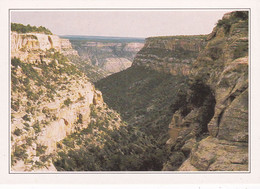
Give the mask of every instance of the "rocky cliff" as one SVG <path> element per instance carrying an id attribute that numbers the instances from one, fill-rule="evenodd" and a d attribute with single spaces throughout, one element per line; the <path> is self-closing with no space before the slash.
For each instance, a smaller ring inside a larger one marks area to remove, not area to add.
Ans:
<path id="1" fill-rule="evenodd" d="M 199 55 L 196 61 L 193 63 L 191 71 L 188 91 L 179 94 L 179 98 L 172 107 L 174 113 L 170 127 L 171 136 L 167 143 L 172 154 L 164 167 L 164 170 L 175 170 L 177 165 L 181 165 L 178 170 L 183 171 L 192 171 L 196 170 L 203 171 L 248 171 L 248 12 L 239 12 L 226 13 L 208 37 L 208 42 L 205 48 Z M 183 164 L 179 163 L 185 160 Z"/>
<path id="2" fill-rule="evenodd" d="M 248 165 L 248 12 L 239 11 L 226 14 L 217 24 L 212 33 L 206 36 L 181 36 L 148 38 L 144 46 L 137 55 L 131 67 L 121 72 L 112 75 L 97 82 L 96 86 L 101 90 L 108 105 L 119 112 L 125 120 L 129 123 L 128 127 L 133 127 L 136 133 L 141 132 L 149 145 L 154 145 L 153 153 L 158 155 L 153 157 L 144 146 L 140 151 L 134 151 L 129 158 L 136 162 L 141 162 L 147 167 L 136 166 L 135 170 L 193 171 L 248 171 Z M 145 163 L 137 156 L 146 152 Z"/>
<path id="3" fill-rule="evenodd" d="M 12 129 L 11 139 L 12 149 L 12 170 L 25 171 L 49 170 L 68 171 L 206 171 L 248 171 L 248 12 L 240 11 L 224 14 L 223 19 L 219 20 L 212 33 L 206 36 L 181 36 L 148 38 L 145 45 L 136 57 L 132 66 L 118 73 L 113 74 L 95 83 L 96 87 L 102 92 L 103 96 L 88 82 L 86 77 L 63 55 L 53 48 L 46 50 L 33 49 L 39 59 L 31 62 L 30 55 L 22 61 L 16 58 L 12 59 L 11 73 L 12 85 L 11 115 Z"/>
<path id="4" fill-rule="evenodd" d="M 139 42 L 129 42 L 119 41 L 115 42 L 111 41 L 92 41 L 82 39 L 80 40 L 70 39 L 71 42 L 73 46 L 78 52 L 81 57 L 85 60 L 89 61 L 93 65 L 97 66 L 110 74 L 114 73 L 119 72 L 128 68 L 132 65 L 132 62 L 137 52 L 143 47 L 143 43 Z"/>
<path id="5" fill-rule="evenodd" d="M 143 48 L 138 52 L 133 62 L 133 66 L 140 66 L 155 70 L 160 72 L 173 74 L 174 75 L 180 75 L 178 74 L 187 75 L 190 73 L 191 65 L 196 59 L 200 51 L 205 47 L 206 43 L 206 36 L 200 35 L 202 36 L 176 36 L 154 37 L 148 38 L 145 40 L 145 44 Z"/>
<path id="6" fill-rule="evenodd" d="M 62 54 L 67 55 L 71 54 L 74 55 L 78 55 L 76 50 L 72 49 L 70 42 L 66 39 L 62 39 L 55 35 L 49 35 L 42 33 L 18 33 L 12 30 L 11 35 L 11 57 L 15 57 L 20 59 L 23 61 L 40 61 L 40 51 L 44 51 L 52 48 L 59 52 L 64 53 Z"/>
<path id="7" fill-rule="evenodd" d="M 19 34 L 12 31 L 11 38 L 11 139 L 11 171 L 57 171 L 52 162 L 57 150 L 57 143 L 61 141 L 71 134 L 88 127 L 91 120 L 91 108 L 101 107 L 105 107 L 101 93 L 95 89 L 94 85 L 90 83 L 88 77 L 83 74 L 65 55 L 77 55 L 71 47 L 71 45 L 67 39 L 61 39 L 54 35 L 48 35 L 40 33 L 27 33 Z M 118 123 L 115 122 L 109 126 L 112 127 Z M 110 111 L 108 107 L 104 112 Z"/>

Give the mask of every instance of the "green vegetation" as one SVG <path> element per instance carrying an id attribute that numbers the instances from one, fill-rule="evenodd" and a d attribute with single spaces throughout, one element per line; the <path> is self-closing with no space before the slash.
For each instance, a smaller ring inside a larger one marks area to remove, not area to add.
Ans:
<path id="1" fill-rule="evenodd" d="M 240 20 L 245 21 L 246 21 L 247 24 L 248 22 L 248 11 L 234 11 L 236 12 L 232 12 L 230 18 L 225 18 L 218 21 L 217 26 L 219 27 L 223 27 L 226 34 L 228 34 L 230 30 L 232 24 L 239 22 Z"/>
<path id="2" fill-rule="evenodd" d="M 28 100 L 36 102 L 39 101 L 40 98 L 45 97 L 50 100 L 53 100 L 56 93 L 58 83 L 63 83 L 67 76 L 81 76 L 82 72 L 79 71 L 75 65 L 67 63 L 69 60 L 64 56 L 58 52 L 53 49 L 47 51 L 46 59 L 47 58 L 53 59 L 49 65 L 43 60 L 39 64 L 34 64 L 23 62 L 19 59 L 15 58 L 15 57 L 11 59 L 11 78 L 12 92 L 25 92 Z M 18 111 L 21 103 L 17 99 L 17 101 L 11 100 L 12 110 Z M 24 77 L 18 77 L 16 73 L 20 68 Z M 35 85 L 41 88 L 37 91 L 31 89 L 31 85 Z M 33 114 L 34 110 L 32 107 L 31 109 L 27 109 L 27 111 Z M 56 62 L 60 63 L 58 66 Z"/>
<path id="3" fill-rule="evenodd" d="M 83 122 L 83 118 L 82 114 L 79 114 L 77 117 L 77 122 L 75 123 L 79 124 L 82 124 Z"/>
<path id="4" fill-rule="evenodd" d="M 214 46 L 210 48 L 209 49 L 209 54 L 213 61 L 214 59 L 214 61 L 220 58 L 221 56 L 222 54 L 223 56 L 223 52 L 222 48 L 216 47 L 218 46 Z"/>
<path id="5" fill-rule="evenodd" d="M 44 154 L 47 148 L 48 147 L 40 144 L 37 144 L 36 151 L 36 156 L 40 156 L 40 155 Z"/>
<path id="6" fill-rule="evenodd" d="M 11 107 L 14 111 L 18 111 L 20 106 L 20 101 L 19 100 L 15 101 L 12 99 L 11 102 Z"/>
<path id="7" fill-rule="evenodd" d="M 74 145 L 74 139 L 73 138 L 69 136 L 70 137 L 66 137 L 64 140 L 63 138 L 63 142 L 62 140 L 63 144 L 71 148 L 72 148 L 76 147 Z"/>
<path id="8" fill-rule="evenodd" d="M 17 136 L 20 136 L 22 134 L 22 130 L 18 128 L 16 128 L 13 133 Z"/>
<path id="9" fill-rule="evenodd" d="M 58 153 L 58 157 L 54 159 L 55 168 L 60 171 L 136 171 L 161 170 L 164 162 L 166 161 L 168 152 L 165 145 L 168 133 L 168 125 L 171 120 L 172 112 L 170 106 L 174 101 L 177 94 L 176 87 L 180 85 L 186 78 L 176 78 L 170 75 L 157 73 L 158 72 L 135 67 L 137 68 L 130 68 L 122 72 L 114 74 L 97 82 L 96 85 L 102 92 L 106 103 L 120 114 L 122 118 L 131 124 L 125 126 L 126 123 L 121 123 L 122 125 L 117 129 L 112 130 L 107 128 L 119 123 L 116 113 L 91 105 L 91 118 L 94 118 L 87 127 L 71 135 L 62 141 L 64 146 Z"/>
<path id="10" fill-rule="evenodd" d="M 236 49 L 235 48 L 234 53 L 233 57 L 234 59 L 246 56 L 248 53 L 248 42 L 244 42 L 246 43 L 240 43 Z"/>
<path id="11" fill-rule="evenodd" d="M 26 144 L 29 146 L 33 145 L 32 144 L 33 138 L 31 137 L 26 137 Z"/>
<path id="12" fill-rule="evenodd" d="M 128 121 L 130 120 L 135 121 L 134 116 L 155 117 L 150 120 L 152 125 L 158 115 L 155 115 L 158 113 L 166 115 L 168 110 L 165 106 L 166 106 L 173 101 L 176 95 L 176 87 L 180 85 L 186 78 L 178 76 L 178 78 L 170 75 L 171 74 L 162 74 L 154 71 L 139 67 L 132 67 L 128 69 L 119 73 L 114 74 L 106 78 L 95 83 L 96 87 L 102 92 L 104 100 L 107 104 L 115 110 L 120 113 L 124 120 Z M 155 107 L 148 111 L 149 107 Z"/>
<path id="13" fill-rule="evenodd" d="M 72 102 L 70 98 L 69 97 L 65 100 L 64 101 L 64 105 L 69 106 Z"/>
<path id="14" fill-rule="evenodd" d="M 197 57 L 198 53 L 194 51 L 186 50 L 185 50 L 182 48 L 178 48 L 174 50 L 163 50 L 159 48 L 144 48 L 139 51 L 140 54 L 145 55 L 152 54 L 158 56 L 159 58 L 172 57 L 174 53 L 175 58 L 180 58 L 178 59 L 187 58 L 187 59 Z"/>
<path id="15" fill-rule="evenodd" d="M 219 27 L 223 27 L 226 34 L 229 33 L 232 23 L 233 22 L 229 19 L 222 19 L 218 21 L 217 26 Z"/>
<path id="16" fill-rule="evenodd" d="M 13 161 L 14 159 L 21 160 L 25 160 L 28 156 L 28 154 L 26 152 L 26 145 L 24 144 L 19 146 L 15 145 L 14 147 L 13 156 Z"/>
<path id="17" fill-rule="evenodd" d="M 62 141 L 66 146 L 67 150 L 60 150 L 57 157 L 54 162 L 56 168 L 60 171 L 125 171 L 133 171 L 160 170 L 163 162 L 165 160 L 166 152 L 154 144 L 155 140 L 134 128 L 121 126 L 119 130 L 105 130 L 105 134 L 100 134 L 105 127 L 101 124 L 96 124 L 95 126 L 96 130 L 99 126 L 100 132 L 98 133 L 94 133 L 98 139 L 97 143 L 92 143 L 93 140 L 90 134 L 92 133 L 89 127 L 77 134 L 73 134 Z M 74 147 L 75 143 L 80 146 L 80 149 Z M 102 142 L 103 148 L 98 145 L 99 142 Z M 86 140 L 86 136 L 91 137 L 90 140 Z"/>
<path id="18" fill-rule="evenodd" d="M 188 39 L 192 40 L 201 39 L 205 39 L 208 37 L 205 35 L 191 35 L 193 36 L 187 35 L 177 35 L 173 36 L 161 36 L 149 37 L 145 39 L 148 40 L 152 41 L 161 40 L 167 40 L 182 39 Z"/>
<path id="19" fill-rule="evenodd" d="M 48 35 L 52 35 L 51 31 L 48 29 L 42 26 L 37 27 L 35 26 L 25 25 L 17 23 L 11 23 L 11 31 L 15 31 L 19 33 L 29 33 L 34 32 L 47 34 Z"/>
<path id="20" fill-rule="evenodd" d="M 41 132 L 41 128 L 39 122 L 38 121 L 32 125 L 33 128 L 36 134 L 40 132 Z"/>
<path id="21" fill-rule="evenodd" d="M 25 121 L 30 121 L 30 116 L 27 114 L 25 115 L 21 118 Z"/>
<path id="22" fill-rule="evenodd" d="M 90 107 L 90 112 L 91 110 L 90 115 L 91 117 L 96 118 L 97 116 L 97 114 L 93 104 L 91 104 Z"/>

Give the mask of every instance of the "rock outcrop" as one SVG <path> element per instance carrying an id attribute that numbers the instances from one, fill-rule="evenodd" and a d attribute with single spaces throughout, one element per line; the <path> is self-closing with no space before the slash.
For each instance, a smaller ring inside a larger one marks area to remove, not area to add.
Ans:
<path id="1" fill-rule="evenodd" d="M 187 94 L 182 93 L 179 97 L 183 101 L 177 101 L 173 106 L 174 115 L 169 129 L 176 134 L 167 141 L 173 157 L 178 152 L 186 156 L 187 160 L 181 165 L 179 160 L 170 160 L 164 165 L 164 170 L 176 170 L 176 163 L 180 166 L 179 171 L 248 171 L 248 19 L 247 12 L 239 11 L 226 14 L 218 23 L 211 34 L 208 37 L 208 42 L 205 48 L 199 55 L 197 59 L 192 66 L 190 77 L 189 89 Z"/>
<path id="2" fill-rule="evenodd" d="M 239 11 L 226 14 L 209 35 L 205 36 L 180 36 L 147 38 L 144 46 L 138 53 L 131 67 L 121 72 L 112 75 L 97 82 L 96 86 L 102 91 L 105 101 L 122 115 L 131 125 L 140 130 L 153 139 L 148 142 L 156 145 L 155 154 L 160 154 L 164 151 L 164 156 L 159 160 L 153 157 L 160 164 L 155 168 L 166 171 L 248 171 L 248 17 L 247 12 Z"/>
<path id="3" fill-rule="evenodd" d="M 114 73 L 119 72 L 128 68 L 132 65 L 132 62 L 137 52 L 143 47 L 143 43 L 139 42 L 109 42 L 105 41 L 103 42 L 88 41 L 88 40 L 84 41 L 84 39 L 80 40 L 74 40 L 72 39 L 70 40 L 73 46 L 78 52 L 81 57 L 85 60 L 89 61 L 93 65 L 97 66 L 110 74 Z"/>
<path id="4" fill-rule="evenodd" d="M 69 41 L 69 40 L 60 38 L 56 35 L 49 35 L 41 33 L 23 33 L 11 32 L 11 57 L 15 57 L 18 58 L 23 61 L 28 61 L 32 62 L 38 60 L 36 61 L 40 61 L 40 55 L 39 57 L 41 51 L 52 49 L 52 48 L 59 52 L 63 53 L 65 55 L 78 55 L 76 50 L 72 49 L 70 42 Z"/>
<path id="5" fill-rule="evenodd" d="M 54 39 L 48 40 L 53 42 L 46 49 L 41 49 L 35 38 L 16 44 L 12 55 L 22 50 L 23 43 L 27 44 L 27 54 L 18 53 L 23 62 L 14 58 L 12 62 L 12 105 L 12 140 L 12 170 L 19 171 L 55 170 L 62 171 L 137 171 L 149 171 L 153 170 L 174 171 L 248 171 L 248 11 L 237 11 L 224 15 L 210 34 L 206 36 L 181 36 L 148 38 L 144 46 L 137 55 L 131 67 L 100 80 L 95 84 L 101 91 L 97 91 L 84 75 L 76 69 L 74 64 L 59 53 L 63 50 L 58 48 Z M 122 47 L 101 45 L 102 53 L 118 52 Z M 70 49 L 68 41 L 64 42 L 61 48 Z M 124 48 L 131 50 L 136 46 L 132 44 Z M 96 44 L 88 43 L 88 49 L 92 45 L 96 51 Z M 103 102 L 102 92 L 108 105 Z"/>
<path id="6" fill-rule="evenodd" d="M 125 58 L 107 58 L 103 64 L 102 68 L 108 72 L 110 73 L 114 73 L 119 72 L 128 68 L 131 67 L 132 63 L 131 61 Z"/>
<path id="7" fill-rule="evenodd" d="M 206 36 L 200 35 L 202 36 L 179 36 L 151 37 L 146 39 L 144 47 L 138 52 L 133 62 L 133 66 L 140 66 L 155 70 L 164 73 L 169 73 L 175 75 L 187 75 L 190 73 L 191 65 L 196 59 L 200 51 L 205 47 L 206 43 Z"/>
<path id="8" fill-rule="evenodd" d="M 58 36 L 39 33 L 27 33 L 19 34 L 12 31 L 11 38 L 11 78 L 12 82 L 11 95 L 11 147 L 12 165 L 11 170 L 16 172 L 23 171 L 57 171 L 52 163 L 52 159 L 57 150 L 57 143 L 65 138 L 70 134 L 88 127 L 90 119 L 91 106 L 105 106 L 101 93 L 95 89 L 94 85 L 90 83 L 87 77 L 75 67 L 76 66 L 64 56 L 75 52 L 71 47 L 71 45 L 67 39 L 60 39 Z"/>

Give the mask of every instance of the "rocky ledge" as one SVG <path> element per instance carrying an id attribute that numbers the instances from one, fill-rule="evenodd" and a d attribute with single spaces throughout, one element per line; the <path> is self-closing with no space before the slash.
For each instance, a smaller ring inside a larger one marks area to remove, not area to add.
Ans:
<path id="1" fill-rule="evenodd" d="M 165 73 L 170 73 L 174 75 L 188 75 L 190 72 L 191 65 L 196 59 L 200 51 L 205 47 L 206 43 L 206 36 L 201 35 L 197 36 L 176 36 L 154 37 L 146 38 L 144 47 L 139 51 L 135 58 L 133 62 L 133 66 L 140 66 L 144 67 Z"/>
<path id="2" fill-rule="evenodd" d="M 179 91 L 179 99 L 171 106 L 174 113 L 170 126 L 170 138 L 167 143 L 171 154 L 168 161 L 164 166 L 164 170 L 195 171 L 248 171 L 248 72 L 248 12 L 242 11 L 227 13 L 218 23 L 211 34 L 208 37 L 208 42 L 204 50 L 200 52 L 199 56 L 192 66 L 189 83 L 188 91 Z"/>

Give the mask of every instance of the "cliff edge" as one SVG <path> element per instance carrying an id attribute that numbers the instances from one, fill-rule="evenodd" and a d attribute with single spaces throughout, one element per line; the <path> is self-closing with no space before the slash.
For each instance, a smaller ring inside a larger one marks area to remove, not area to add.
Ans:
<path id="1" fill-rule="evenodd" d="M 226 13 L 207 38 L 208 42 L 205 48 L 199 55 L 197 59 L 192 66 L 189 83 L 188 92 L 180 91 L 178 99 L 172 106 L 173 114 L 172 121 L 169 126 L 171 138 L 166 142 L 172 154 L 169 158 L 168 162 L 164 165 L 164 170 L 175 170 L 176 168 L 180 171 L 248 171 L 248 12 L 242 11 Z M 177 163 L 180 167 L 175 167 Z"/>

